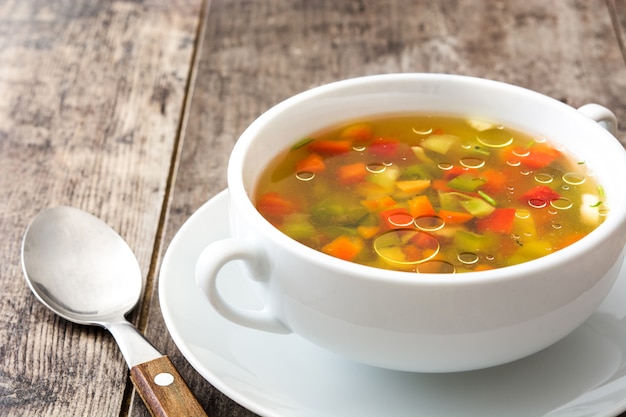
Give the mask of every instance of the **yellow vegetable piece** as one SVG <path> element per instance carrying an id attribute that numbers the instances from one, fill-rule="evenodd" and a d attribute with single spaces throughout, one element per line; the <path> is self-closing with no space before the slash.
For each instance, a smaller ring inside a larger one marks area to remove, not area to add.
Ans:
<path id="1" fill-rule="evenodd" d="M 358 226 L 357 228 L 357 232 L 360 237 L 364 239 L 369 239 L 373 237 L 379 232 L 380 228 L 379 226 Z"/>
<path id="2" fill-rule="evenodd" d="M 423 148 L 419 146 L 412 146 L 411 149 L 417 158 L 422 162 L 433 164 L 435 163 L 426 155 L 426 154 Z"/>
<path id="3" fill-rule="evenodd" d="M 390 195 L 385 195 L 379 198 L 375 198 L 361 201 L 361 204 L 371 211 L 378 211 L 395 206 L 397 203 Z"/>
<path id="4" fill-rule="evenodd" d="M 448 153 L 449 149 L 454 145 L 458 144 L 460 140 L 458 136 L 447 134 L 442 134 L 440 135 L 432 135 L 425 139 L 420 143 L 421 147 L 425 148 L 432 151 L 443 155 Z"/>
<path id="5" fill-rule="evenodd" d="M 420 193 L 430 187 L 431 181 L 429 180 L 407 180 L 405 181 L 396 181 L 396 187 L 404 192 L 413 193 Z"/>

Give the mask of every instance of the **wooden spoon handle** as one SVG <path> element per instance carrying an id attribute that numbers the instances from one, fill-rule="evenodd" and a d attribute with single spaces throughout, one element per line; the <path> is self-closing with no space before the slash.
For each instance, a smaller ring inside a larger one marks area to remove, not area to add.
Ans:
<path id="1" fill-rule="evenodd" d="M 151 361 L 134 366 L 130 371 L 131 379 L 133 383 L 147 407 L 153 417 L 172 417 L 176 416 L 197 417 L 208 417 L 183 379 L 167 356 L 163 356 Z"/>

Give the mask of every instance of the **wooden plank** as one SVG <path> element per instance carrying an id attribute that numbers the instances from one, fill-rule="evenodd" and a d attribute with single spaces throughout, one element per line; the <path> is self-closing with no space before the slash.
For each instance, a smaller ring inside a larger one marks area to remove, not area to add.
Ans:
<path id="1" fill-rule="evenodd" d="M 369 74 L 396 72 L 441 72 L 479 76 L 513 83 L 539 91 L 576 106 L 595 101 L 614 110 L 621 120 L 626 116 L 625 92 L 626 74 L 606 3 L 602 0 L 546 2 L 541 0 L 506 2 L 463 0 L 459 1 L 393 0 L 382 2 L 350 1 L 300 1 L 278 0 L 258 2 L 242 0 L 214 0 L 211 4 L 196 84 L 168 222 L 165 241 L 169 242 L 182 223 L 202 204 L 226 186 L 225 175 L 228 155 L 240 132 L 258 115 L 275 103 L 305 89 L 334 80 Z M 169 341 L 165 347 L 211 416 L 250 416 L 255 415 L 231 402 L 195 373 Z M 167 331 L 157 312 L 157 302 L 153 299 L 148 334 L 156 335 Z M 137 411 L 134 416 L 147 415 Z"/>
<path id="2" fill-rule="evenodd" d="M 116 416 L 127 405 L 123 403 L 128 371 L 111 337 L 102 330 L 76 326 L 55 317 L 36 301 L 24 283 L 19 262 L 20 240 L 30 219 L 45 206 L 63 204 L 76 206 L 100 216 L 125 237 L 138 256 L 144 275 L 148 275 L 166 189 L 172 152 L 177 143 L 178 129 L 198 23 L 201 0 L 128 2 L 38 1 L 9 0 L 0 2 L 0 153 L 0 233 L 3 237 L 0 244 L 1 327 L 0 415 L 15 416 Z"/>
<path id="3" fill-rule="evenodd" d="M 621 50 L 624 61 L 626 62 L 626 4 L 624 1 L 616 0 L 607 0 L 607 4 L 613 23 L 615 30 L 617 40 Z"/>

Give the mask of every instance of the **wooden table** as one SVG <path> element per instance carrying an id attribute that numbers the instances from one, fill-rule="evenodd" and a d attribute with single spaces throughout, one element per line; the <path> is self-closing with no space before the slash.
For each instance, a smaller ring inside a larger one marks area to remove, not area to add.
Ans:
<path id="1" fill-rule="evenodd" d="M 145 416 L 149 414 L 133 391 L 124 361 L 112 339 L 104 330 L 74 325 L 55 316 L 34 299 L 23 279 L 20 263 L 20 242 L 29 220 L 45 207 L 62 204 L 86 209 L 105 220 L 129 242 L 149 283 L 140 306 L 130 317 L 158 348 L 171 357 L 210 416 L 253 416 L 202 379 L 180 354 L 166 330 L 159 306 L 157 287 L 160 262 L 175 232 L 204 202 L 226 187 L 225 174 L 228 155 L 240 132 L 263 111 L 288 96 L 325 82 L 368 74 L 398 72 L 444 72 L 484 77 L 529 87 L 576 107 L 593 101 L 612 109 L 621 121 L 626 120 L 626 2 L 619 0 L 498 1 L 494 0 L 399 0 L 377 1 L 349 0 L 148 0 L 142 1 L 0 0 L 0 280 L 0 416 Z M 626 139 L 623 127 L 617 136 Z"/>

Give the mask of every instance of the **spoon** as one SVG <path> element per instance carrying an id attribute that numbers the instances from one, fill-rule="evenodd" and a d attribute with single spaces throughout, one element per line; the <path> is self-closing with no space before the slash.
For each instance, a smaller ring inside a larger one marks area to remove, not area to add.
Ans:
<path id="1" fill-rule="evenodd" d="M 75 208 L 61 206 L 45 210 L 36 216 L 25 232 L 22 248 L 22 264 L 27 283 L 37 298 L 50 309 L 65 319 L 79 324 L 96 325 L 106 328 L 114 337 L 130 369 L 131 379 L 152 416 L 207 416 L 170 360 L 151 345 L 124 316 L 136 305 L 142 293 L 144 282 L 138 263 L 130 247 L 112 228 L 91 214 Z"/>

